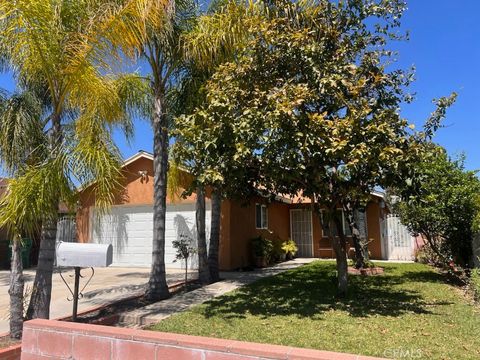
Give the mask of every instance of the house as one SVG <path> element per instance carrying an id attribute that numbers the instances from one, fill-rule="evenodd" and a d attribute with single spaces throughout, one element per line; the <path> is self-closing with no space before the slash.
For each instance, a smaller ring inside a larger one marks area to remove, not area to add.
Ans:
<path id="1" fill-rule="evenodd" d="M 125 161 L 123 165 L 123 189 L 115 197 L 114 205 L 107 214 L 101 214 L 95 211 L 95 198 L 91 187 L 87 187 L 80 192 L 79 208 L 76 216 L 78 242 L 111 243 L 114 249 L 114 266 L 150 266 L 153 229 L 153 156 L 147 152 L 141 151 Z M 283 240 L 290 238 L 295 241 L 299 249 L 298 257 L 334 258 L 334 252 L 325 231 L 321 227 L 318 216 L 311 211 L 311 204 L 304 199 L 300 202 L 278 196 L 272 202 L 259 196 L 244 203 L 230 200 L 223 200 L 221 210 L 221 235 L 219 254 L 220 269 L 230 270 L 248 266 L 252 261 L 250 243 L 251 239 L 260 235 L 271 238 L 276 237 Z M 195 239 L 195 194 L 184 199 L 167 197 L 165 261 L 167 267 L 181 267 L 180 263 L 175 262 L 175 251 L 171 242 L 182 235 Z M 389 247 L 385 225 L 388 219 L 383 194 L 373 193 L 367 207 L 365 220 L 369 242 L 369 249 L 372 259 L 387 259 Z M 211 214 L 208 196 L 206 218 L 208 235 Z M 406 252 L 411 257 L 413 241 Z M 350 230 L 344 221 L 346 233 Z"/>

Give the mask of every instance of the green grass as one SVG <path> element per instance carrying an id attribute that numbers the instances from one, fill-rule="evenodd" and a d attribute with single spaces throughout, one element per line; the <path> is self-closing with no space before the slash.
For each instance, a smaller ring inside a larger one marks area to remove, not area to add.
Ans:
<path id="1" fill-rule="evenodd" d="M 269 278 L 264 279 L 167 319 L 153 326 L 153 330 L 310 348 L 375 356 L 382 356 L 394 358 L 451 359 L 455 360 L 480 358 L 480 311 L 466 300 L 459 289 L 446 283 L 444 277 L 426 265 L 416 264 L 385 264 L 386 275 L 374 277 L 350 276 L 349 296 L 342 301 L 335 299 L 335 271 L 334 262 L 318 262 Z"/>

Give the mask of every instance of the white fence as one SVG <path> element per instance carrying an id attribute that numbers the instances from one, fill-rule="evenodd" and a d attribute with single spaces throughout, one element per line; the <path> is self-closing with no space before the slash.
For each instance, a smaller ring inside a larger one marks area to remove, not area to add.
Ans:
<path id="1" fill-rule="evenodd" d="M 413 260 L 414 256 L 414 238 L 405 226 L 400 221 L 400 217 L 393 215 L 387 215 L 386 219 L 381 220 L 382 245 L 383 245 L 382 253 L 383 257 L 389 260 Z"/>

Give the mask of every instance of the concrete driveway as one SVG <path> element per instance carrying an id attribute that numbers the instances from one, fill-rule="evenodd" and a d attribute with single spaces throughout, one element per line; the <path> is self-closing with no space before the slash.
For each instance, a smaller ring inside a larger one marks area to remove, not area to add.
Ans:
<path id="1" fill-rule="evenodd" d="M 111 267 L 109 268 L 96 268 L 94 276 L 84 291 L 84 297 L 79 300 L 79 312 L 119 299 L 140 293 L 144 288 L 148 280 L 150 268 L 125 268 Z M 71 298 L 69 291 L 61 279 L 57 269 L 53 275 L 52 296 L 50 311 L 50 317 L 53 319 L 71 315 L 72 309 L 72 302 L 67 300 L 67 297 Z M 2 270 L 0 273 L 0 333 L 9 332 L 8 320 L 9 306 L 9 298 L 8 291 L 10 274 L 8 270 Z M 174 269 L 167 269 L 167 282 L 170 284 L 183 280 L 184 274 L 182 270 Z M 26 287 L 31 288 L 35 274 L 35 269 L 29 269 L 24 271 Z M 62 273 L 65 279 L 73 289 L 73 270 L 63 270 Z M 86 276 L 80 280 L 80 289 L 81 289 L 91 273 L 90 269 L 84 269 L 81 274 Z M 195 274 L 189 274 L 190 278 Z"/>

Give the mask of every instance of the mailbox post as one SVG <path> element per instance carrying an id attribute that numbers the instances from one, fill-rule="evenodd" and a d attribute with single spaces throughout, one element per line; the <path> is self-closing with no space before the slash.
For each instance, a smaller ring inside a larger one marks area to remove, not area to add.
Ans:
<path id="1" fill-rule="evenodd" d="M 72 295 L 73 304 L 72 317 L 73 322 L 77 321 L 78 301 L 81 296 L 83 291 L 90 281 L 94 274 L 94 267 L 107 267 L 112 264 L 113 256 L 113 250 L 112 245 L 102 244 L 76 243 L 60 242 L 57 244 L 56 255 L 56 267 L 73 267 L 75 272 L 74 279 L 74 290 L 72 291 L 70 287 L 63 277 L 62 273 L 60 271 L 60 275 Z M 80 291 L 80 286 L 81 270 L 88 267 L 92 269 L 92 275 Z"/>

